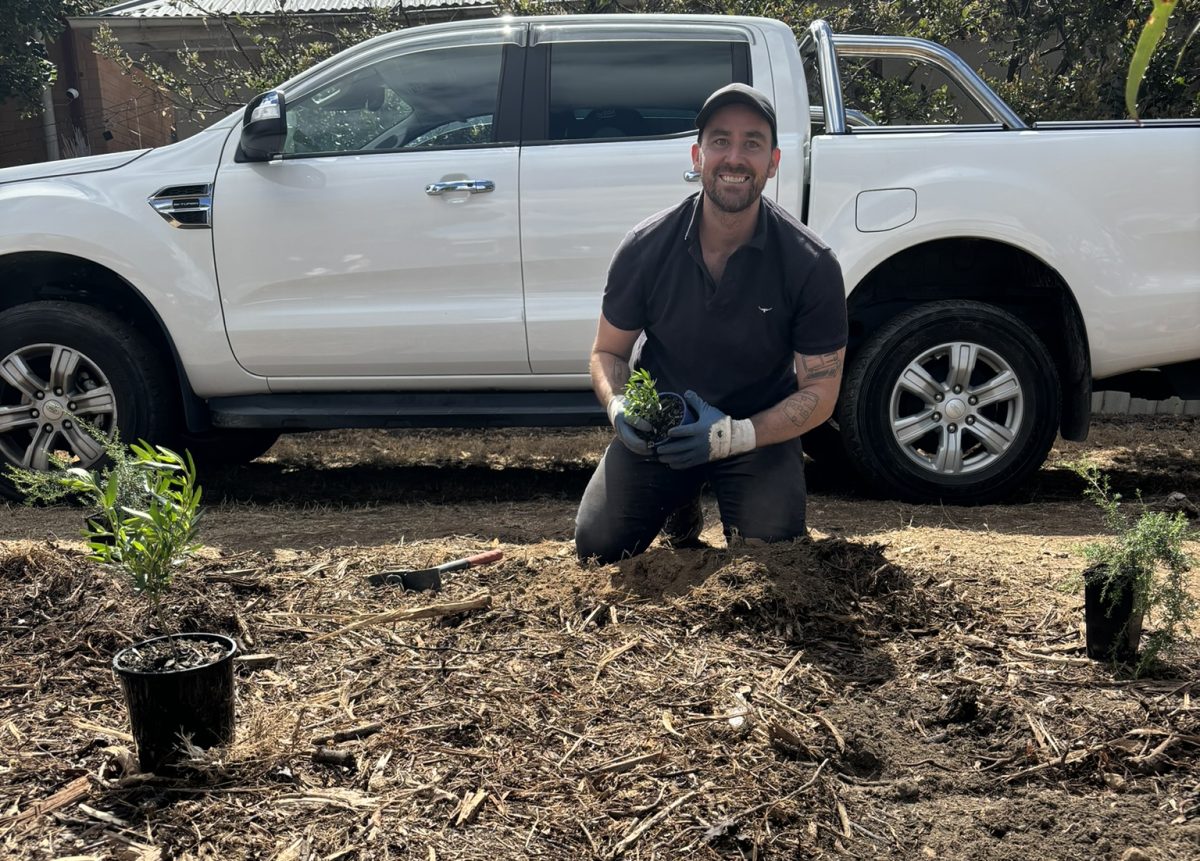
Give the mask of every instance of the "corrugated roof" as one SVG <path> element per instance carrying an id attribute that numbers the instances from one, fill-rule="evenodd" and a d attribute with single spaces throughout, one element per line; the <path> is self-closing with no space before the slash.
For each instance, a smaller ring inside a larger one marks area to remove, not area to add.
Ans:
<path id="1" fill-rule="evenodd" d="M 277 0 L 164 0 L 129 0 L 91 13 L 88 17 L 103 18 L 196 18 L 228 14 L 263 15 L 278 12 Z M 400 7 L 408 9 L 423 9 L 494 5 L 495 0 L 287 0 L 285 9 L 293 13 L 337 13 Z"/>

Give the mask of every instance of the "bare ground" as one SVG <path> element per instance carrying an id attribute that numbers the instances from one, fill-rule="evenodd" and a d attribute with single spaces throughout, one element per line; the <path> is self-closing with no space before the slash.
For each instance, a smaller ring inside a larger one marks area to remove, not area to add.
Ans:
<path id="1" fill-rule="evenodd" d="M 204 555 L 181 576 L 171 606 L 182 628 L 216 630 L 237 637 L 245 652 L 275 655 L 275 664 L 238 667 L 238 741 L 199 758 L 187 779 L 130 774 L 126 716 L 108 664 L 116 648 L 157 630 L 147 610 L 82 556 L 79 510 L 0 507 L 0 854 L 7 858 L 556 859 L 600 858 L 1193 859 L 1200 856 L 1200 719 L 1192 697 L 1200 680 L 1200 650 L 1194 640 L 1141 680 L 1083 657 L 1081 595 L 1062 586 L 1083 568 L 1080 544 L 1101 533 L 1102 521 L 1063 462 L 1085 452 L 1110 471 L 1119 489 L 1161 506 L 1173 490 L 1200 502 L 1200 421 L 1105 419 L 1086 444 L 1058 444 L 1049 462 L 1011 504 L 970 508 L 907 505 L 870 498 L 842 477 L 813 470 L 809 517 L 814 541 L 770 548 L 725 547 L 713 502 L 708 501 L 707 549 L 674 552 L 658 547 L 619 566 L 580 566 L 570 544 L 575 504 L 607 438 L 601 431 L 392 434 L 359 432 L 288 437 L 250 467 L 208 476 Z M 452 575 L 439 595 L 368 586 L 364 576 L 389 567 L 423 567 L 493 547 L 505 552 L 502 563 Z M 473 599 L 481 609 L 413 621 L 369 623 L 369 615 Z M 350 765 L 315 763 L 313 738 L 375 723 L 363 736 L 322 746 L 350 754 Z"/>

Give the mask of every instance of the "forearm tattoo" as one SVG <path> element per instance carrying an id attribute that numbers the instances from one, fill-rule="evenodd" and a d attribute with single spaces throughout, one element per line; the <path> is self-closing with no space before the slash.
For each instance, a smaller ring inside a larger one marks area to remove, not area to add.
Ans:
<path id="1" fill-rule="evenodd" d="M 801 366 L 798 370 L 803 378 L 809 380 L 815 380 L 833 378 L 841 374 L 842 368 L 842 360 L 838 351 L 814 356 L 803 355 L 799 357 Z"/>
<path id="2" fill-rule="evenodd" d="M 594 387 L 598 396 L 603 399 L 610 395 L 620 394 L 629 378 L 631 373 L 628 361 L 612 353 L 598 351 L 593 354 L 592 374 Z M 604 386 L 610 387 L 612 391 L 605 395 Z"/>
<path id="3" fill-rule="evenodd" d="M 802 390 L 790 396 L 782 402 L 783 413 L 792 424 L 798 427 L 804 427 L 817 407 L 820 401 L 818 395 L 810 391 Z"/>
<path id="4" fill-rule="evenodd" d="M 609 380 L 614 389 L 614 393 L 620 393 L 631 376 L 629 362 L 609 353 L 608 355 L 610 360 L 607 372 Z"/>

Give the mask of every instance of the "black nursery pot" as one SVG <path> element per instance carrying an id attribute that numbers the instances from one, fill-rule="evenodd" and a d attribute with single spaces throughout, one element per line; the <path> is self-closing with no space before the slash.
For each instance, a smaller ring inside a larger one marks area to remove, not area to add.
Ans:
<path id="1" fill-rule="evenodd" d="M 644 434 L 638 433 L 655 445 L 664 441 L 668 438 L 668 432 L 670 428 L 692 423 L 697 420 L 697 415 L 682 396 L 674 392 L 663 392 L 659 394 L 659 402 L 665 406 L 668 402 L 677 404 L 674 411 L 678 417 L 670 426 L 653 430 Z"/>
<path id="2" fill-rule="evenodd" d="M 1084 573 L 1085 600 L 1086 649 L 1088 658 L 1101 661 L 1114 660 L 1121 663 L 1131 663 L 1136 659 L 1142 628 L 1142 615 L 1134 613 L 1134 594 L 1132 581 L 1109 583 L 1108 594 L 1105 594 L 1106 572 L 1090 569 Z"/>
<path id="3" fill-rule="evenodd" d="M 134 738 L 137 744 L 140 768 L 147 772 L 169 771 L 182 757 L 182 736 L 188 736 L 196 747 L 205 748 L 230 743 L 234 734 L 234 687 L 233 658 L 238 646 L 230 637 L 212 633 L 186 633 L 173 636 L 176 641 L 189 639 L 216 642 L 223 646 L 223 656 L 214 663 L 187 669 L 144 672 L 121 668 L 122 656 L 127 652 L 168 638 L 155 638 L 124 649 L 113 658 L 113 667 L 125 694 Z"/>

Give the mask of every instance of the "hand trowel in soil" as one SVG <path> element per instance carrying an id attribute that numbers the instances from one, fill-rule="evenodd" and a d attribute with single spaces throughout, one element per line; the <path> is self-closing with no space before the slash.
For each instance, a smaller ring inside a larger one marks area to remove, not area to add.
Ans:
<path id="1" fill-rule="evenodd" d="M 416 570 L 402 570 L 382 571 L 367 577 L 368 584 L 379 586 L 400 586 L 406 590 L 413 591 L 431 590 L 438 591 L 442 588 L 442 574 L 490 564 L 503 558 L 503 553 L 499 550 L 490 550 L 470 557 L 447 562 L 435 567 Z"/>

